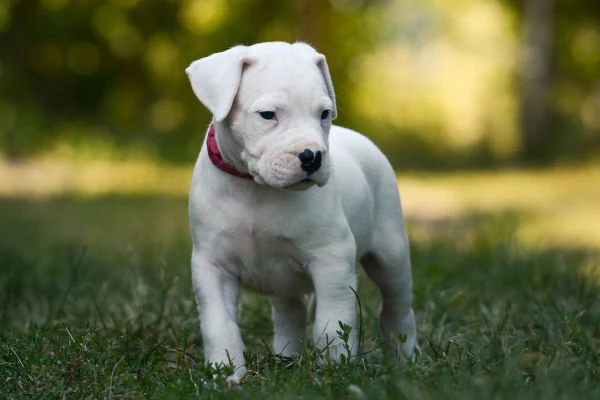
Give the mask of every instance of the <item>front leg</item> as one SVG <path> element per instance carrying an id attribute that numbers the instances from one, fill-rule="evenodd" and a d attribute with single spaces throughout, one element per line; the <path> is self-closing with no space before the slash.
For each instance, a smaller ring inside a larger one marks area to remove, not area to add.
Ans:
<path id="1" fill-rule="evenodd" d="M 344 258 L 337 254 L 333 257 L 327 256 L 318 258 L 311 266 L 310 270 L 315 291 L 316 309 L 315 320 L 313 328 L 313 335 L 315 346 L 319 349 L 326 349 L 328 356 L 337 361 L 343 355 L 353 355 L 357 354 L 359 345 L 357 341 L 356 304 L 354 292 L 357 280 L 353 252 L 349 252 Z M 340 322 L 351 328 L 348 340 L 344 342 L 338 333 L 341 329 Z"/>
<path id="2" fill-rule="evenodd" d="M 239 281 L 225 272 L 218 266 L 208 261 L 206 257 L 198 251 L 194 251 L 192 258 L 192 282 L 200 317 L 205 360 L 216 366 L 234 364 L 234 374 L 228 377 L 226 381 L 237 384 L 247 371 L 243 355 L 244 347 L 237 321 L 237 308 L 239 289 Z"/>

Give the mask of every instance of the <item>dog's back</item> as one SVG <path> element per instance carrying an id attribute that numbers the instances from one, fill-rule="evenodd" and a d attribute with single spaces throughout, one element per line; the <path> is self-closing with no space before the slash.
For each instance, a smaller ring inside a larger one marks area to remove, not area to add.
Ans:
<path id="1" fill-rule="evenodd" d="M 333 163 L 333 173 L 335 184 L 340 192 L 342 203 L 346 216 L 357 242 L 357 260 L 372 248 L 373 242 L 373 235 L 380 231 L 380 226 L 392 224 L 397 225 L 395 231 L 404 231 L 401 207 L 395 174 L 388 160 L 376 145 L 365 136 L 349 129 L 337 126 L 332 126 L 329 138 L 330 150 Z"/>

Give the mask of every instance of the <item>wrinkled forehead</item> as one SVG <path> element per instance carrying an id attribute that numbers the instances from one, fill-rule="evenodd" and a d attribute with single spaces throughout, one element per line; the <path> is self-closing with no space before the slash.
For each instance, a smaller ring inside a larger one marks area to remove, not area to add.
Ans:
<path id="1" fill-rule="evenodd" d="M 278 93 L 292 101 L 298 101 L 306 103 L 311 103 L 323 97 L 328 97 L 327 86 L 314 58 L 300 52 L 284 51 L 256 55 L 253 62 L 244 69 L 238 95 L 243 102 L 247 103 L 267 94 Z"/>

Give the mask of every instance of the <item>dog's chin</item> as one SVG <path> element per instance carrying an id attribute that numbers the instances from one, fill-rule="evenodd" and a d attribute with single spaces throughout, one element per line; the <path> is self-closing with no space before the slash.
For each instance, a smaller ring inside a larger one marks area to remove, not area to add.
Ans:
<path id="1" fill-rule="evenodd" d="M 299 191 L 303 191 L 308 189 L 312 187 L 317 184 L 316 182 L 310 179 L 304 179 L 288 186 L 284 186 L 283 189 L 290 190 Z"/>

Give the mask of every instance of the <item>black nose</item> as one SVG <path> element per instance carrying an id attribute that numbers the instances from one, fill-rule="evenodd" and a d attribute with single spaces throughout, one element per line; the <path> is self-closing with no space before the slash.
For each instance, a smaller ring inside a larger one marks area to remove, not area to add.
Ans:
<path id="1" fill-rule="evenodd" d="M 306 149 L 297 155 L 301 163 L 301 168 L 309 175 L 315 172 L 319 169 L 321 165 L 322 157 L 321 151 L 318 151 L 315 153 L 308 149 Z"/>

